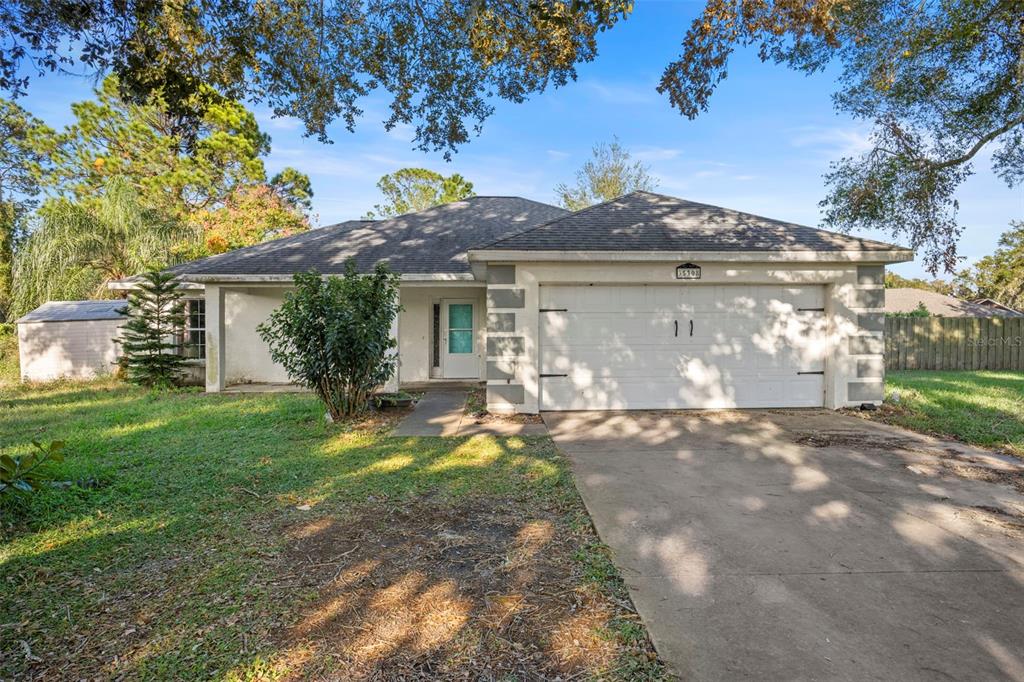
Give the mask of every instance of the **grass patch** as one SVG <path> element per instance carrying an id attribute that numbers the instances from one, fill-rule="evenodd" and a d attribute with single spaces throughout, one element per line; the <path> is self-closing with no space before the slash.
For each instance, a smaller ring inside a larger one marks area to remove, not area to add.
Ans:
<path id="1" fill-rule="evenodd" d="M 899 371 L 886 374 L 886 404 L 875 414 L 884 421 L 918 431 L 955 439 L 979 446 L 1001 450 L 1024 458 L 1024 373 L 1004 371 Z M 894 401 L 894 393 L 898 395 L 898 401 Z"/>
<path id="2" fill-rule="evenodd" d="M 20 370 L 17 337 L 15 325 L 0 323 L 0 390 L 6 385 L 12 385 L 18 382 L 20 378 Z"/>
<path id="3" fill-rule="evenodd" d="M 589 555 L 607 555 L 589 525 L 564 461 L 547 438 L 389 438 L 394 416 L 327 426 L 317 400 L 304 394 L 208 395 L 192 391 L 156 393 L 103 380 L 95 383 L 0 387 L 0 453 L 27 453 L 32 438 L 66 440 L 67 461 L 53 469 L 59 479 L 97 482 L 91 487 L 46 491 L 0 511 L 0 678 L 92 678 L 96 677 L 265 679 L 344 674 L 348 677 L 550 677 L 657 678 L 665 675 L 608 562 L 595 569 Z"/>

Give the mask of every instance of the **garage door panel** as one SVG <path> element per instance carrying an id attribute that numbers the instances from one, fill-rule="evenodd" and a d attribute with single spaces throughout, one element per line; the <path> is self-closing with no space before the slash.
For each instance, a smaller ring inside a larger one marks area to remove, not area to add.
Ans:
<path id="1" fill-rule="evenodd" d="M 829 345 L 823 314 L 824 290 L 822 286 L 742 285 L 686 285 L 678 286 L 541 286 L 542 307 L 566 310 L 541 314 L 540 362 L 543 374 L 565 374 L 541 379 L 541 409 L 626 409 L 821 406 L 824 394 L 823 368 Z"/>

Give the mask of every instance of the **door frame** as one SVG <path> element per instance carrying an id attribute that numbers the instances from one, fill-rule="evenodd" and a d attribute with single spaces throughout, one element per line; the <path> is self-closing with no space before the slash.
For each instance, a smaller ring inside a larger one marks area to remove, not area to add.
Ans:
<path id="1" fill-rule="evenodd" d="M 442 379 L 480 379 L 480 341 L 478 337 L 479 325 L 479 300 L 472 298 L 461 298 L 441 298 L 441 326 L 439 339 L 442 346 L 440 352 L 440 373 Z M 472 306 L 472 336 L 473 350 L 471 354 L 475 363 L 473 373 L 467 376 L 449 376 L 448 352 L 449 315 L 448 308 L 450 304 L 467 304 Z"/>

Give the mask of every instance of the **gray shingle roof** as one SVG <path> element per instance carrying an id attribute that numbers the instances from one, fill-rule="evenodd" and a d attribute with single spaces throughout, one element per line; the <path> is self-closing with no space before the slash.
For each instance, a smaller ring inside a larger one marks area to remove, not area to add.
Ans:
<path id="1" fill-rule="evenodd" d="M 989 305 L 967 301 L 932 291 L 909 288 L 887 288 L 885 293 L 885 313 L 910 313 L 917 309 L 922 302 L 931 314 L 947 317 L 1024 317 L 1024 313 L 1018 312 L 1004 306 Z"/>
<path id="2" fill-rule="evenodd" d="M 179 265 L 169 270 L 186 277 L 190 275 L 287 275 L 315 269 L 322 273 L 340 273 L 347 259 L 354 258 L 359 271 L 369 271 L 378 261 L 387 261 L 393 271 L 407 274 L 470 273 L 466 252 L 469 248 L 490 242 L 535 226 L 567 213 L 564 209 L 517 197 L 474 197 L 468 199 L 385 220 L 375 221 L 350 221 Z"/>
<path id="3" fill-rule="evenodd" d="M 53 301 L 45 303 L 17 320 L 18 323 L 29 322 L 55 322 L 124 319 L 118 312 L 126 307 L 126 302 L 122 300 L 84 300 L 82 301 Z"/>
<path id="4" fill-rule="evenodd" d="M 488 250 L 559 251 L 568 250 L 599 251 L 887 251 L 903 248 L 884 243 L 826 231 L 654 193 L 639 191 L 553 220 L 537 227 L 496 241 L 483 247 Z"/>

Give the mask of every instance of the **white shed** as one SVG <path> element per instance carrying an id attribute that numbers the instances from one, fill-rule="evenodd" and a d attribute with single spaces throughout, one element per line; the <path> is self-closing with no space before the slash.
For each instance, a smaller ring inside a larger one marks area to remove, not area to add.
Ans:
<path id="1" fill-rule="evenodd" d="M 118 312 L 126 306 L 125 300 L 104 300 L 100 301 L 56 301 L 48 302 L 17 320 L 21 378 L 27 381 L 47 381 L 64 377 L 85 379 L 112 373 L 119 353 L 118 341 L 125 318 Z"/>

